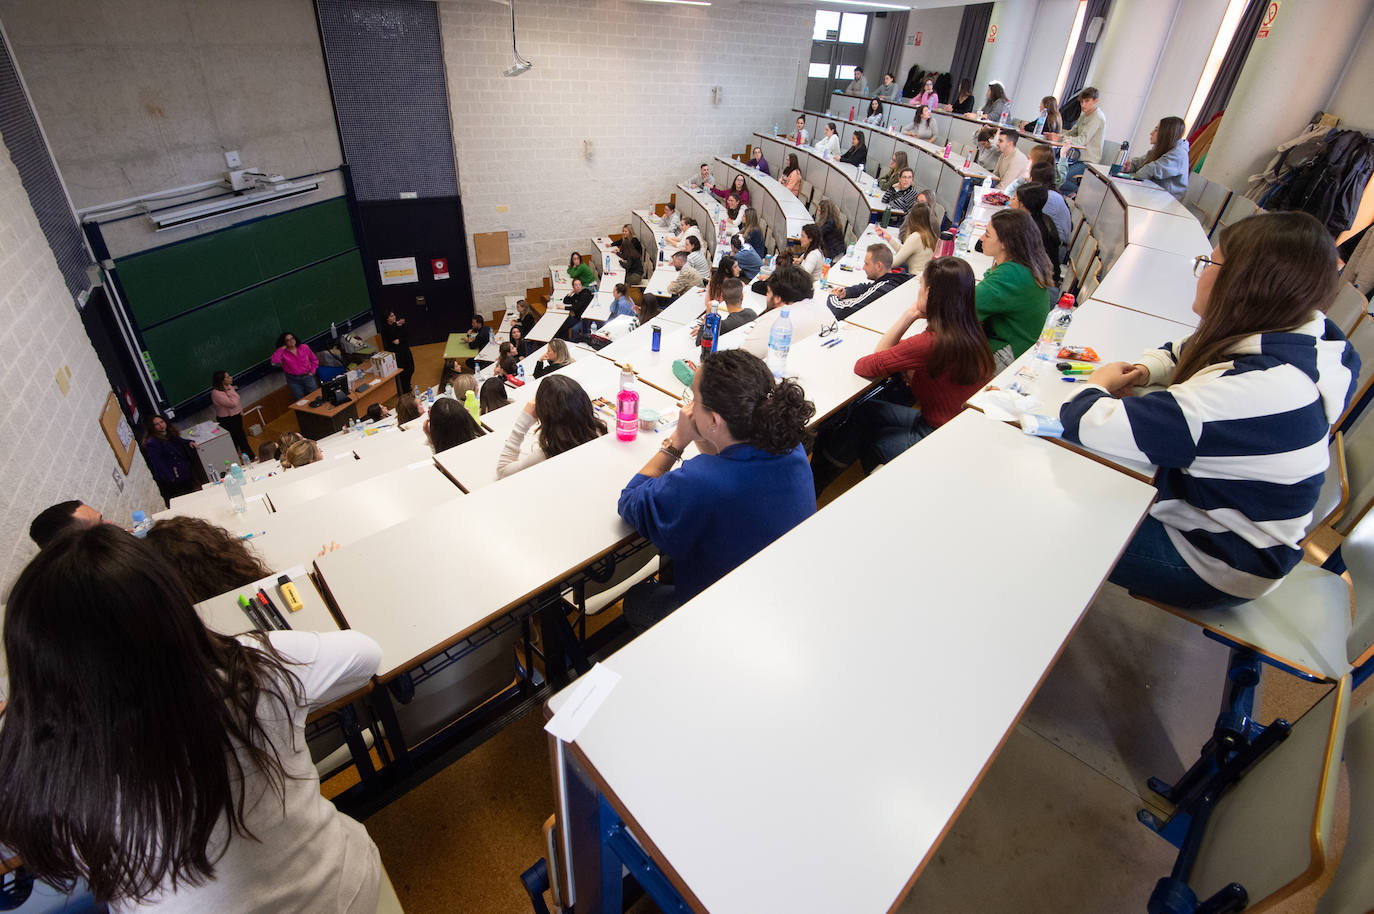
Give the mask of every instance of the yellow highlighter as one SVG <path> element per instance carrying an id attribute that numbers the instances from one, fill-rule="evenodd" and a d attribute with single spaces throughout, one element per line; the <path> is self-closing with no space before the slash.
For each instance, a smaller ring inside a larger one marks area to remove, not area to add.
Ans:
<path id="1" fill-rule="evenodd" d="M 284 602 L 292 612 L 297 612 L 303 609 L 303 604 L 295 586 L 287 575 L 281 575 L 277 583 L 278 590 Z"/>

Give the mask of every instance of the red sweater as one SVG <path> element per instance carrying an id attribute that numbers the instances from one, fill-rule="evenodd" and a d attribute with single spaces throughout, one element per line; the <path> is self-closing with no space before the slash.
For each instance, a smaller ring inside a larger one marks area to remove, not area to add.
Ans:
<path id="1" fill-rule="evenodd" d="M 939 427 L 959 413 L 968 399 L 980 390 L 989 378 L 983 378 L 971 384 L 955 384 L 945 375 L 938 379 L 930 377 L 926 366 L 934 348 L 935 339 L 933 333 L 926 331 L 903 340 L 890 349 L 863 357 L 856 362 L 854 370 L 857 375 L 875 380 L 900 372 L 915 398 L 924 419 L 933 427 Z"/>

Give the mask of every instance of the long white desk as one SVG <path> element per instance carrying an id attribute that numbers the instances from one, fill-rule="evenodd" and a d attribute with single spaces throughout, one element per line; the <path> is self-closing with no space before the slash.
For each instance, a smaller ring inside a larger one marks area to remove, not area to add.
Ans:
<path id="1" fill-rule="evenodd" d="M 702 236 L 704 255 L 709 259 L 713 257 L 718 248 L 718 229 L 716 213 L 724 209 L 723 204 L 708 191 L 694 188 L 685 181 L 677 185 L 677 206 L 680 215 L 690 216 L 696 220 Z M 673 251 L 667 250 L 665 254 L 665 266 Z"/>
<path id="2" fill-rule="evenodd" d="M 717 187 L 725 187 L 731 185 L 736 174 L 743 175 L 751 196 L 751 206 L 757 210 L 760 220 L 772 226 L 775 239 L 798 239 L 803 226 L 812 221 L 810 214 L 800 200 L 773 178 L 729 157 L 716 155 L 714 160 L 722 169 L 726 177 L 724 181 L 717 180 Z"/>
<path id="3" fill-rule="evenodd" d="M 561 369 L 557 372 L 578 382 L 593 400 L 600 396 L 614 400 L 619 384 L 619 369 L 613 364 L 604 359 L 595 358 L 590 350 L 583 350 L 571 365 Z M 525 386 L 515 389 L 507 388 L 509 405 L 482 415 L 482 424 L 503 437 L 508 433 L 525 403 L 532 399 L 543 378 L 534 378 L 531 370 L 527 369 Z M 569 346 L 570 354 L 575 347 Z M 528 358 L 536 359 L 537 354 Z"/>
<path id="4" fill-rule="evenodd" d="M 957 145 L 961 142 L 971 142 L 974 134 L 984 126 L 997 126 L 994 122 L 986 120 L 976 113 L 961 115 L 932 110 L 932 121 L 936 132 L 935 141 L 942 145 L 947 141 L 952 141 Z M 828 102 L 829 118 L 848 124 L 849 108 L 855 107 L 854 127 L 872 127 L 861 122 L 866 113 L 867 105 L 871 97 L 856 96 L 845 93 L 832 93 Z M 884 124 L 899 129 L 908 125 L 914 120 L 917 106 L 909 101 L 890 102 L 883 100 Z M 1021 134 L 1017 145 L 1022 152 L 1028 153 L 1031 147 L 1048 143 L 1044 138 L 1018 128 Z M 1017 126 L 1013 119 L 1012 126 Z"/>
<path id="5" fill-rule="evenodd" d="M 888 911 L 903 896 L 996 753 L 1155 496 L 1152 486 L 967 411 L 768 547 L 603 663 L 621 676 L 568 751 L 560 743 L 562 810 L 581 806 L 580 791 L 590 778 L 695 910 L 724 914 Z M 1076 538 L 1071 556 L 1048 570 L 1041 523 L 1057 517 L 1092 517 L 1093 536 Z M 595 896 L 596 865 L 577 844 L 572 867 L 578 900 Z M 816 561 L 847 544 L 861 549 L 866 573 L 855 575 Z"/>
<path id="6" fill-rule="evenodd" d="M 199 602 L 194 606 L 207 627 L 221 634 L 233 636 L 254 630 L 256 627 L 237 601 L 239 595 L 252 596 L 259 587 L 265 591 L 291 629 L 299 631 L 329 632 L 338 630 L 338 626 L 311 580 L 303 573 L 287 575 L 295 586 L 302 605 L 301 611 L 291 612 L 277 591 L 277 581 L 289 566 L 280 566 L 282 571 L 246 586 Z"/>
<path id="7" fill-rule="evenodd" d="M 1127 207 L 1125 236 L 1127 243 L 1188 257 L 1211 254 L 1212 246 L 1200 224 L 1190 215 L 1180 216 L 1131 205 Z"/>
<path id="8" fill-rule="evenodd" d="M 1192 328 L 1197 326 L 1198 317 L 1192 310 L 1196 289 L 1193 258 L 1132 244 L 1126 247 L 1093 294 L 1094 298 L 1125 308 L 1164 318 Z"/>
<path id="9" fill-rule="evenodd" d="M 1173 215 L 1192 217 L 1187 208 L 1171 194 L 1151 182 L 1124 178 L 1113 178 L 1110 174 L 1110 166 L 1091 162 L 1087 169 L 1102 181 L 1109 183 L 1125 205 L 1139 207 Z"/>
<path id="10" fill-rule="evenodd" d="M 506 614 L 593 559 L 637 536 L 615 511 L 619 490 L 659 447 L 660 435 L 641 433 L 635 442 L 619 442 L 613 433 L 526 469 L 507 479 L 421 513 L 397 525 L 316 560 L 315 567 L 349 627 L 368 632 L 383 648 L 378 678 L 388 680 L 496 618 Z M 557 510 L 557 521 L 524 525 L 515 541 L 499 535 L 463 537 L 462 530 L 490 530 L 494 517 L 546 517 L 549 510 Z M 462 549 L 455 553 L 455 535 L 462 539 Z"/>
<path id="11" fill-rule="evenodd" d="M 267 495 L 274 511 L 281 511 L 293 506 L 301 505 L 331 494 L 342 488 L 374 477 L 409 464 L 430 459 L 430 454 L 423 433 L 406 432 L 398 434 L 393 440 L 373 442 L 374 446 L 365 451 L 366 457 L 338 461 L 327 472 L 317 473 L 274 489 Z"/>

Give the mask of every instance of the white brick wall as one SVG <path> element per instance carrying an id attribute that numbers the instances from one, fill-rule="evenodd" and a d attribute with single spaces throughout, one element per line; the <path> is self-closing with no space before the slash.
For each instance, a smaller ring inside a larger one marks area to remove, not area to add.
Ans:
<path id="1" fill-rule="evenodd" d="M 511 63 L 508 7 L 490 3 L 439 4 L 465 222 L 468 233 L 523 230 L 524 238 L 510 241 L 510 266 L 477 268 L 469 251 L 477 308 L 485 313 L 504 305 L 503 297 L 541 282 L 551 262 L 566 262 L 570 250 L 588 251 L 592 235 L 618 230 L 633 210 L 664 199 L 710 155 L 741 151 L 753 131 L 787 123 L 797 95 L 798 71 L 808 58 L 814 8 L 746 2 L 702 8 L 610 0 L 517 0 L 518 50 L 536 66 L 523 76 L 507 79 L 500 74 Z M 723 101 L 713 105 L 710 88 L 723 86 Z M 590 161 L 583 156 L 583 139 L 595 144 Z"/>
<path id="2" fill-rule="evenodd" d="M 0 353 L 0 382 L 8 393 L 0 422 L 0 495 L 4 502 L 0 532 L 4 564 L 0 577 L 0 591 L 6 592 L 17 574 L 37 550 L 26 533 L 32 516 L 55 502 L 76 498 L 94 506 L 108 517 L 127 525 L 132 510 L 158 511 L 164 506 L 141 453 L 137 452 L 121 493 L 111 475 L 119 465 L 97 421 L 110 387 L 82 325 L 6 147 L 0 146 Z M 54 377 L 64 365 L 71 369 L 71 389 L 64 397 Z"/>

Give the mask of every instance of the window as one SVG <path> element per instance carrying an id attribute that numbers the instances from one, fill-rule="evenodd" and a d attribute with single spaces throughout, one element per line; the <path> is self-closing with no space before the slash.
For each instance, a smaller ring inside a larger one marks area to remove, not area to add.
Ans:
<path id="1" fill-rule="evenodd" d="M 824 79 L 828 77 L 830 70 L 830 66 L 826 63 L 812 63 L 809 65 L 808 78 L 815 78 Z"/>
<path id="2" fill-rule="evenodd" d="M 813 31 L 813 40 L 819 41 L 834 40 L 828 37 L 828 33 L 833 31 L 838 33 L 840 29 L 841 14 L 837 12 L 818 10 L 815 17 L 815 23 Z"/>
<path id="3" fill-rule="evenodd" d="M 839 36 L 840 43 L 864 44 L 868 15 L 860 13 L 843 13 Z"/>
<path id="4" fill-rule="evenodd" d="M 841 65 L 836 67 L 836 78 L 842 80 L 848 81 L 854 78 L 855 65 Z"/>

